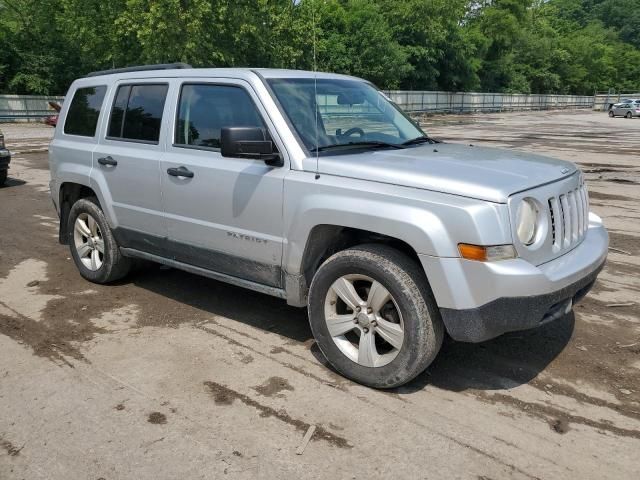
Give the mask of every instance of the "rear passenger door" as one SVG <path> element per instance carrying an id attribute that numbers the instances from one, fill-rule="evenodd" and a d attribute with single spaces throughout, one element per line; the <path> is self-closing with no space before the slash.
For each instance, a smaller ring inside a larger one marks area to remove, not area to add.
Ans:
<path id="1" fill-rule="evenodd" d="M 615 115 L 617 115 L 624 116 L 626 113 L 628 108 L 628 104 L 620 104 L 622 105 L 618 105 L 615 110 Z"/>
<path id="2" fill-rule="evenodd" d="M 105 133 L 94 152 L 92 178 L 98 183 L 106 204 L 104 208 L 109 209 L 115 235 L 121 245 L 159 255 L 163 254 L 166 237 L 166 227 L 162 211 L 159 167 L 164 148 L 160 141 L 162 130 L 162 123 L 169 83 L 156 80 L 150 81 L 119 81 L 112 89 L 109 103 L 110 113 L 106 123 Z"/>
<path id="3" fill-rule="evenodd" d="M 262 161 L 243 158 L 225 158 L 220 154 L 220 132 L 223 127 L 256 126 L 266 129 L 280 152 L 284 154 L 282 145 L 261 103 L 249 84 L 240 80 L 221 79 L 217 81 L 200 79 L 175 82 L 177 104 L 172 115 L 174 126 L 167 139 L 167 152 L 162 161 L 162 190 L 168 228 L 168 242 L 172 258 L 182 262 L 276 288 L 281 286 L 283 180 L 288 168 L 268 166 Z M 170 175 L 169 171 L 183 167 L 189 171 L 192 177 Z"/>

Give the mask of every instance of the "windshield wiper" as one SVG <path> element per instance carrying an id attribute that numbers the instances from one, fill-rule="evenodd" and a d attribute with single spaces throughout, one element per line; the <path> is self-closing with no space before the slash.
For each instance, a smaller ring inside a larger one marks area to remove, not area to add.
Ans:
<path id="1" fill-rule="evenodd" d="M 423 143 L 431 143 L 429 144 L 438 143 L 435 140 L 427 136 L 423 135 L 412 139 L 402 143 L 405 146 L 418 144 Z"/>
<path id="2" fill-rule="evenodd" d="M 405 148 L 404 144 L 395 144 L 386 142 L 378 141 L 358 141 L 354 142 L 350 142 L 345 144 L 337 144 L 321 146 L 310 151 L 314 152 L 318 152 L 341 149 L 345 148 L 354 147 L 374 147 L 372 148 L 388 147 L 398 149 L 403 149 Z"/>

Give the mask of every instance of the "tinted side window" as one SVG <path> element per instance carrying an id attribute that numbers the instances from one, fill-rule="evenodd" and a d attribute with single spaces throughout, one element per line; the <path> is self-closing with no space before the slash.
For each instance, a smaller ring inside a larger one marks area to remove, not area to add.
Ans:
<path id="1" fill-rule="evenodd" d="M 159 138 L 163 112 L 168 85 L 145 84 L 143 85 L 128 85 L 119 87 L 113 104 L 109 126 L 108 137 L 154 142 L 158 142 Z"/>
<path id="2" fill-rule="evenodd" d="M 266 128 L 250 96 L 243 88 L 231 86 L 213 85 L 183 85 L 181 90 L 175 139 L 176 145 L 184 145 L 214 148 L 220 148 L 221 129 L 225 127 L 257 127 Z"/>
<path id="3" fill-rule="evenodd" d="M 70 105 L 65 122 L 64 129 L 64 134 L 77 135 L 91 137 L 95 135 L 98 119 L 106 91 L 106 86 L 80 88 L 76 90 Z"/>
<path id="4" fill-rule="evenodd" d="M 118 89 L 114 102 L 111 113 L 108 132 L 108 136 L 113 137 L 122 137 L 122 122 L 126 108 L 131 88 L 130 86 L 123 86 Z"/>

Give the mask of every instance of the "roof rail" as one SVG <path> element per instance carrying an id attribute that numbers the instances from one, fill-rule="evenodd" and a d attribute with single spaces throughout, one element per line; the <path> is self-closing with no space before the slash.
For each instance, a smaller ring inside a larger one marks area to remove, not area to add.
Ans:
<path id="1" fill-rule="evenodd" d="M 86 77 L 92 77 L 112 74 L 134 72 L 142 71 L 159 70 L 184 69 L 188 68 L 192 68 L 192 66 L 188 64 L 184 63 L 171 63 L 167 64 L 160 64 L 146 65 L 134 66 L 91 72 L 86 75 Z"/>

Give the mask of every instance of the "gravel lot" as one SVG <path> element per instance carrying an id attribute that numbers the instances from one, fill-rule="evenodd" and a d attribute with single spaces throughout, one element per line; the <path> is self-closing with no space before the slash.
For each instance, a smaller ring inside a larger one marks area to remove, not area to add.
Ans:
<path id="1" fill-rule="evenodd" d="M 411 384 L 392 392 L 373 391 L 344 380 L 322 364 L 308 326 L 305 311 L 288 307 L 283 301 L 159 266 L 146 269 L 115 285 L 104 288 L 81 280 L 65 247 L 57 243 L 57 218 L 48 195 L 48 169 L 45 148 L 52 129 L 35 125 L 1 125 L 14 158 L 7 187 L 0 189 L 0 479 L 21 479 L 330 478 L 553 478 L 639 478 L 640 432 L 640 119 L 609 119 L 605 113 L 579 112 L 540 112 L 421 118 L 429 133 L 446 141 L 500 146 L 542 153 L 578 162 L 587 174 L 593 210 L 603 217 L 611 235 L 610 259 L 593 293 L 569 316 L 536 330 L 507 335 L 479 345 L 448 342 L 432 367 Z M 295 452 L 310 424 L 318 428 L 302 456 Z"/>

